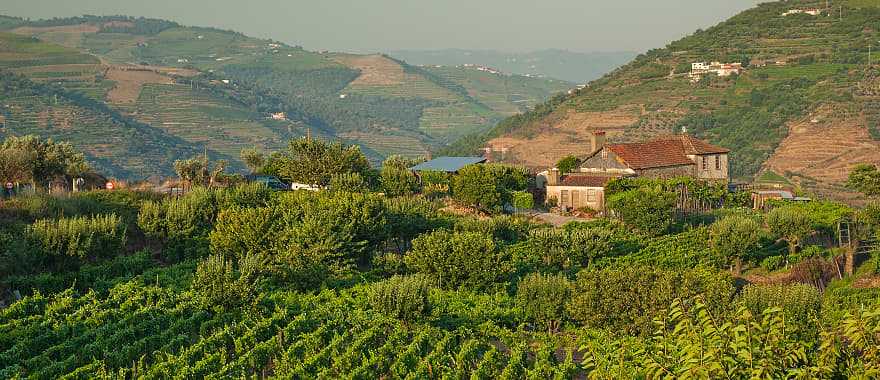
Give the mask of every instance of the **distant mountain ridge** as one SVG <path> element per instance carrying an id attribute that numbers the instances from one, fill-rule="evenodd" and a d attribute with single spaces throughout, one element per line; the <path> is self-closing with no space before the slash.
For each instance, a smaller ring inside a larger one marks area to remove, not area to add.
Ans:
<path id="1" fill-rule="evenodd" d="M 487 50 L 449 49 L 439 50 L 396 50 L 388 52 L 389 55 L 415 65 L 439 65 L 448 66 L 479 65 L 495 68 L 506 73 L 553 78 L 575 83 L 584 83 L 598 78 L 635 57 L 638 53 L 625 51 L 617 52 L 593 52 L 583 53 L 557 49 L 551 49 L 522 53 L 507 52 Z"/>
<path id="2" fill-rule="evenodd" d="M 233 169 L 244 169 L 238 155 L 242 148 L 283 149 L 289 139 L 308 134 L 359 145 L 374 163 L 392 154 L 424 156 L 467 135 L 488 130 L 505 117 L 520 113 L 556 94 L 574 88 L 574 84 L 559 80 L 497 74 L 466 68 L 422 68 L 382 54 L 364 55 L 328 52 L 313 52 L 272 40 L 253 38 L 237 32 L 211 28 L 183 26 L 170 21 L 122 16 L 86 16 L 33 21 L 0 15 L 0 78 L 11 87 L 0 95 L 0 136 L 31 134 L 70 140 L 106 173 L 132 179 L 171 175 L 173 161 L 196 151 L 230 161 Z M 100 138 L 102 132 L 119 131 L 118 122 L 148 131 L 149 141 L 136 141 L 122 133 L 112 144 Z M 165 147 L 165 151 L 150 148 L 127 158 L 128 147 L 137 145 Z M 51 84 L 55 92 L 40 87 Z"/>

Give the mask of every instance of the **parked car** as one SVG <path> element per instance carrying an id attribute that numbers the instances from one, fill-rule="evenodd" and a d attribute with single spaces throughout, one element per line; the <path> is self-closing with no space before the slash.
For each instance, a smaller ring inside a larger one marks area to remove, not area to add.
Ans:
<path id="1" fill-rule="evenodd" d="M 285 183 L 278 178 L 274 176 L 266 175 L 246 175 L 245 180 L 250 183 L 263 183 L 269 188 L 273 190 L 282 191 L 286 191 L 291 190 L 291 186 L 289 184 Z"/>

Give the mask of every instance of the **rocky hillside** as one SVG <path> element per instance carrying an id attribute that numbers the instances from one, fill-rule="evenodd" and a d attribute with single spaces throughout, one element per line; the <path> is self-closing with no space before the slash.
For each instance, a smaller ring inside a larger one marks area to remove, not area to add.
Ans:
<path id="1" fill-rule="evenodd" d="M 0 74 L 5 82 L 16 83 L 16 90 L 0 95 L 4 108 L 0 115 L 0 135 L 32 133 L 71 140 L 100 167 L 114 175 L 131 178 L 170 174 L 172 161 L 182 157 L 173 150 L 202 151 L 230 161 L 239 169 L 238 151 L 255 146 L 270 150 L 282 149 L 290 138 L 310 133 L 359 145 L 374 162 L 392 154 L 423 155 L 467 135 L 491 129 L 499 120 L 525 110 L 574 85 L 563 81 L 496 74 L 469 68 L 430 71 L 383 55 L 358 55 L 309 51 L 275 41 L 253 38 L 231 31 L 183 26 L 168 21 L 138 18 L 85 16 L 76 18 L 31 21 L 10 17 L 0 17 Z M 154 143 L 167 146 L 169 154 L 130 155 L 124 163 L 119 157 L 128 155 L 123 147 L 140 141 L 119 141 L 112 145 L 93 137 L 109 131 L 89 115 L 96 110 L 71 111 L 27 87 L 51 85 L 73 97 L 81 97 L 114 114 L 117 119 L 142 126 L 164 137 Z"/>
<path id="2" fill-rule="evenodd" d="M 880 43 L 880 2 L 859 0 L 822 2 L 799 0 L 765 3 L 737 15 L 722 23 L 646 53 L 570 96 L 559 96 L 528 113 L 505 120 L 489 133 L 469 137 L 448 150 L 452 152 L 472 151 L 487 145 L 504 154 L 504 160 L 535 166 L 548 166 L 567 153 L 583 153 L 588 149 L 591 130 L 606 130 L 613 141 L 634 141 L 684 130 L 732 149 L 732 174 L 739 179 L 782 176 L 817 192 L 837 193 L 849 167 L 860 162 L 880 162 L 880 56 L 869 61 L 868 50 L 873 42 L 875 51 Z M 739 75 L 689 75 L 694 62 L 742 63 L 743 70 Z"/>

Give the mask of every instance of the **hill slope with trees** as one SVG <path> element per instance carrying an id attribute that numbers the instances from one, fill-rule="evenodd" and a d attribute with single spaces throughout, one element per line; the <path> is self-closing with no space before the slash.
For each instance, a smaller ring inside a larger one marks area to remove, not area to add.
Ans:
<path id="1" fill-rule="evenodd" d="M 287 140 L 310 133 L 359 145 L 375 163 L 390 155 L 422 156 L 467 135 L 488 130 L 503 118 L 523 111 L 572 86 L 564 81 L 492 74 L 459 68 L 437 73 L 382 55 L 359 55 L 308 51 L 276 41 L 253 38 L 236 32 L 207 28 L 182 26 L 170 21 L 119 16 L 84 16 L 71 18 L 30 21 L 12 17 L 0 17 L 0 66 L 4 77 L 22 76 L 36 83 L 51 83 L 96 101 L 123 118 L 149 126 L 196 149 L 230 160 L 234 167 L 243 168 L 237 154 L 242 148 L 281 149 Z M 158 155 L 133 158 L 158 163 L 153 171 L 128 170 L 112 157 L 104 167 L 109 174 L 133 178 L 168 174 L 173 160 Z M 4 116 L 2 133 L 13 135 L 38 133 L 45 137 L 55 137 L 53 128 L 23 128 L 20 114 L 8 112 Z M 98 159 L 98 140 L 80 139 L 76 134 L 63 137 Z M 74 124 L 82 120 L 74 112 L 67 119 Z"/>
<path id="2" fill-rule="evenodd" d="M 560 95 L 529 112 L 503 121 L 489 133 L 464 139 L 448 151 L 465 152 L 488 145 L 500 150 L 506 147 L 506 160 L 536 166 L 547 166 L 569 153 L 582 154 L 589 145 L 589 134 L 595 130 L 607 130 L 612 141 L 637 141 L 686 129 L 690 133 L 731 149 L 732 176 L 747 180 L 765 172 L 771 172 L 818 191 L 833 191 L 845 180 L 846 169 L 859 162 L 879 162 L 880 132 L 878 125 L 878 57 L 869 62 L 869 46 L 880 42 L 880 10 L 876 3 L 860 1 L 833 1 L 829 2 L 800 0 L 764 3 L 717 25 L 643 54 L 572 95 Z M 688 76 L 693 62 L 743 63 L 743 74 L 726 77 L 707 75 L 695 82 Z M 819 9 L 819 15 L 802 13 L 783 16 L 787 11 Z"/>

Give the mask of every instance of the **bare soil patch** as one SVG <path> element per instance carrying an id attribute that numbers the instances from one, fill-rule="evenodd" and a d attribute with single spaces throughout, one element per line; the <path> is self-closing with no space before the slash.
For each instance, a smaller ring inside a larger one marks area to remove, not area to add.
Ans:
<path id="1" fill-rule="evenodd" d="M 402 84 L 407 80 L 407 75 L 401 66 L 396 62 L 380 55 L 369 55 L 365 56 L 357 55 L 338 55 L 333 58 L 338 62 L 355 69 L 360 70 L 361 74 L 350 84 L 353 86 L 382 86 Z"/>
<path id="2" fill-rule="evenodd" d="M 108 79 L 117 83 L 108 93 L 108 101 L 115 104 L 130 103 L 136 102 L 138 98 L 142 88 L 146 84 L 174 84 L 172 76 L 192 76 L 197 74 L 196 70 L 186 69 L 133 65 L 114 65 L 107 67 L 106 76 Z"/>
<path id="3" fill-rule="evenodd" d="M 24 35 L 30 35 L 46 33 L 97 33 L 100 29 L 97 25 L 83 24 L 62 26 L 42 27 L 35 27 L 25 26 L 16 28 L 11 30 L 12 33 Z"/>
<path id="4" fill-rule="evenodd" d="M 766 163 L 764 167 L 780 174 L 794 173 L 827 185 L 839 185 L 845 182 L 851 168 L 857 164 L 866 163 L 880 164 L 880 142 L 873 140 L 867 131 L 865 116 L 835 112 L 834 106 L 826 106 L 814 112 L 812 116 L 791 123 L 789 133 Z"/>
<path id="5" fill-rule="evenodd" d="M 539 131 L 530 136 L 505 136 L 490 140 L 487 144 L 497 153 L 505 150 L 504 161 L 521 164 L 530 167 L 548 167 L 553 165 L 561 158 L 569 154 L 580 155 L 588 154 L 591 149 L 591 136 L 594 131 L 606 131 L 608 139 L 625 140 L 626 128 L 639 120 L 640 111 L 636 109 L 620 109 L 606 112 L 583 112 L 569 111 L 559 117 L 557 121 L 538 127 Z"/>

